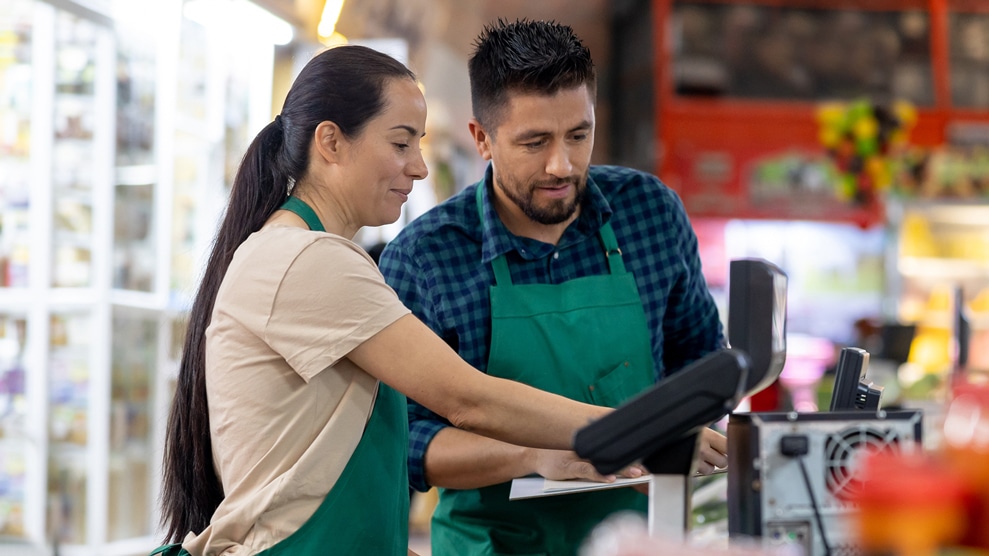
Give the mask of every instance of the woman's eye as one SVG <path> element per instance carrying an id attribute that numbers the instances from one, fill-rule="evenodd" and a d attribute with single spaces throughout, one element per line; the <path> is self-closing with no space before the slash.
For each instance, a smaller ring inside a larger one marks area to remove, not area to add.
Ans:
<path id="1" fill-rule="evenodd" d="M 410 144 L 398 143 L 394 143 L 393 145 L 400 150 L 404 150 L 408 148 L 409 148 Z"/>

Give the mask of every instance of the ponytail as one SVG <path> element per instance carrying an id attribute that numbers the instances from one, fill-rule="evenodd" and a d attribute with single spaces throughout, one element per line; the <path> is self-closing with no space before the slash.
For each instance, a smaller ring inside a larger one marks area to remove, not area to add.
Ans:
<path id="1" fill-rule="evenodd" d="M 224 218 L 215 238 L 202 281 L 191 308 L 176 388 L 166 429 L 161 500 L 161 520 L 166 532 L 165 543 L 179 542 L 190 532 L 198 534 L 207 526 L 225 494 L 213 462 L 205 373 L 206 335 L 219 288 L 236 250 L 252 233 L 256 232 L 285 201 L 291 184 L 305 179 L 309 161 L 309 151 L 316 127 L 323 121 L 334 121 L 345 135 L 353 137 L 360 133 L 368 121 L 380 113 L 384 108 L 383 92 L 386 80 L 392 78 L 416 78 L 407 68 L 389 56 L 362 46 L 342 46 L 323 51 L 312 59 L 301 72 L 288 93 L 281 114 L 260 132 L 248 148 L 236 174 Z"/>
<path id="2" fill-rule="evenodd" d="M 167 424 L 163 467 L 162 510 L 162 524 L 167 527 L 165 542 L 178 542 L 190 531 L 198 534 L 208 525 L 213 514 L 225 495 L 213 462 L 205 374 L 205 342 L 214 304 L 221 282 L 237 248 L 249 235 L 257 231 L 286 198 L 289 178 L 279 167 L 276 155 L 282 146 L 282 122 L 273 122 L 262 130 L 248 148 L 235 178 L 225 216 L 216 236 L 203 278 L 191 309 L 176 388 Z"/>

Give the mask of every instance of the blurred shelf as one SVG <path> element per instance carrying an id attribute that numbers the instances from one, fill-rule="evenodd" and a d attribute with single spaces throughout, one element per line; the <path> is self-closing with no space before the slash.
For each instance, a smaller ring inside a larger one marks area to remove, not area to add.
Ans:
<path id="1" fill-rule="evenodd" d="M 928 328 L 932 328 L 950 330 L 954 327 L 954 316 L 949 310 L 933 311 L 923 311 L 917 320 L 917 324 Z M 973 331 L 982 330 L 989 330 L 989 314 L 977 314 L 966 311 L 966 316 L 970 327 Z"/>
<path id="2" fill-rule="evenodd" d="M 975 278 L 983 278 L 989 280 L 989 261 L 951 258 L 903 256 L 897 261 L 897 269 L 905 277 L 936 280 L 945 280 Z"/>

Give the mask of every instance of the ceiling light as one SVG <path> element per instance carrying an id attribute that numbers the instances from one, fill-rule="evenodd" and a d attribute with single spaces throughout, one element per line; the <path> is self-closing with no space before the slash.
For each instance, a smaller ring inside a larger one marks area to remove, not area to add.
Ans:
<path id="1" fill-rule="evenodd" d="M 285 45 L 292 41 L 294 34 L 293 28 L 289 23 L 247 0 L 188 0 L 183 7 L 183 15 L 188 19 L 196 22 L 211 30 L 218 30 L 242 38 L 246 37 L 265 40 L 275 45 Z"/>
<path id="2" fill-rule="evenodd" d="M 324 4 L 323 11 L 317 29 L 318 36 L 322 39 L 331 37 L 334 34 L 336 25 L 339 19 L 345 0 L 326 0 Z"/>

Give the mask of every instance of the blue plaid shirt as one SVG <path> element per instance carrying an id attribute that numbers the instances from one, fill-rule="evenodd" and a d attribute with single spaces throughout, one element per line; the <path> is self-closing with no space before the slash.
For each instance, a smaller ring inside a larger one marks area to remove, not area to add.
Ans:
<path id="1" fill-rule="evenodd" d="M 413 221 L 383 251 L 379 264 L 383 275 L 409 309 L 477 369 L 486 370 L 491 332 L 488 287 L 495 282 L 490 262 L 506 252 L 514 284 L 548 283 L 557 284 L 579 277 L 609 273 L 598 231 L 605 221 L 611 221 L 627 270 L 634 274 L 650 328 L 657 379 L 725 345 L 718 311 L 702 276 L 697 241 L 678 195 L 650 174 L 615 166 L 591 166 L 588 182 L 588 193 L 578 218 L 566 229 L 557 246 L 511 234 L 499 219 L 490 201 L 490 185 L 483 192 L 484 214 L 479 217 L 475 197 L 475 188 L 493 182 L 490 164 L 482 182 L 470 186 Z M 427 444 L 449 422 L 410 399 L 408 403 L 410 427 L 409 478 L 414 489 L 427 491 L 423 463 Z"/>

